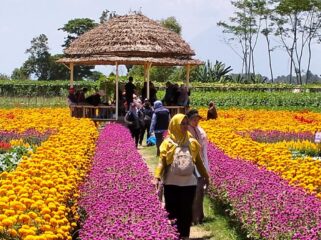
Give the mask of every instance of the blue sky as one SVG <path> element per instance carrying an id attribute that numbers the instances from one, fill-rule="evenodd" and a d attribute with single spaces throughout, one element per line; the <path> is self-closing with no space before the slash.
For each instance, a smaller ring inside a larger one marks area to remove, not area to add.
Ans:
<path id="1" fill-rule="evenodd" d="M 50 52 L 54 54 L 62 52 L 62 45 L 66 34 L 57 30 L 71 19 L 76 18 L 83 18 L 87 17 L 98 21 L 102 11 L 106 9 L 115 11 L 119 14 L 125 14 L 132 10 L 140 10 L 146 15 L 151 18 L 156 20 L 174 16 L 182 26 L 182 36 L 191 46 L 196 51 L 197 57 L 203 60 L 209 59 L 212 61 L 219 60 L 231 65 L 235 72 L 241 72 L 241 61 L 238 57 L 224 42 L 221 30 L 216 24 L 219 20 L 226 20 L 234 12 L 229 0 L 119 0 L 115 1 L 107 0 L 1 0 L 0 17 L 0 73 L 11 75 L 14 68 L 21 66 L 28 56 L 24 51 L 30 47 L 30 42 L 33 38 L 42 34 L 46 34 L 49 39 Z M 266 48 L 262 39 L 256 51 L 257 65 L 256 63 L 257 72 L 267 76 L 269 75 Z M 279 50 L 274 53 L 274 67 L 275 75 L 282 75 L 288 73 L 289 62 L 283 51 Z M 314 57 L 312 67 L 312 71 L 321 74 L 321 69 L 318 65 L 321 60 L 321 46 L 316 46 L 313 50 Z"/>

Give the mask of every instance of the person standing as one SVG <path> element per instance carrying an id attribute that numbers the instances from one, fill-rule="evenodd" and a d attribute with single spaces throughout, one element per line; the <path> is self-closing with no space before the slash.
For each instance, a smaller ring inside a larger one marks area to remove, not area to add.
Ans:
<path id="1" fill-rule="evenodd" d="M 126 114 L 124 120 L 126 124 L 127 124 L 132 136 L 134 138 L 136 149 L 138 146 L 139 138 L 141 126 L 140 123 L 141 116 L 141 112 L 139 111 L 134 103 L 131 103 L 129 111 Z"/>
<path id="2" fill-rule="evenodd" d="M 144 126 L 145 127 L 141 128 L 140 138 L 139 142 L 141 146 L 144 138 L 145 132 L 146 130 L 147 134 L 147 140 L 150 136 L 150 131 L 151 122 L 153 114 L 153 108 L 151 106 L 150 101 L 149 103 L 148 99 L 145 99 L 142 110 L 144 118 Z"/>
<path id="3" fill-rule="evenodd" d="M 163 101 L 166 106 L 168 106 L 172 105 L 173 99 L 173 86 L 171 82 L 167 81 L 166 84 L 165 96 L 164 97 L 162 101 Z"/>
<path id="4" fill-rule="evenodd" d="M 209 108 L 207 112 L 207 120 L 213 119 L 217 119 L 218 116 L 216 107 L 215 106 L 214 102 L 211 101 L 209 104 Z"/>
<path id="5" fill-rule="evenodd" d="M 157 187 L 160 185 L 161 178 L 162 179 L 164 186 L 165 207 L 169 215 L 169 219 L 172 220 L 176 219 L 177 227 L 180 237 L 184 239 L 189 237 L 192 218 L 192 206 L 197 184 L 197 180 L 194 174 L 195 166 L 200 174 L 204 179 L 205 184 L 209 184 L 209 176 L 204 166 L 200 156 L 200 145 L 191 135 L 188 131 L 188 118 L 183 114 L 176 114 L 171 120 L 169 126 L 169 136 L 161 143 L 159 163 L 155 171 L 155 182 Z"/>
<path id="6" fill-rule="evenodd" d="M 197 140 L 201 147 L 200 155 L 204 165 L 207 171 L 209 171 L 209 168 L 207 152 L 207 146 L 208 144 L 206 132 L 199 126 L 199 122 L 201 118 L 197 110 L 193 109 L 186 114 L 188 118 L 189 122 L 188 130 L 196 140 Z M 196 169 L 195 173 L 197 178 L 197 184 L 195 196 L 193 204 L 193 208 L 192 221 L 194 225 L 201 223 L 204 219 L 203 205 L 204 195 L 204 190 L 205 184 L 203 179 L 198 171 Z"/>
<path id="7" fill-rule="evenodd" d="M 133 96 L 135 92 L 136 88 L 136 87 L 133 83 L 133 77 L 129 77 L 129 79 L 127 83 L 125 85 L 125 95 L 128 108 L 130 107 L 130 105 L 133 101 Z"/>
<path id="8" fill-rule="evenodd" d="M 157 156 L 159 156 L 160 152 L 160 146 L 163 141 L 164 137 L 164 133 L 167 131 L 170 119 L 170 115 L 169 110 L 164 107 L 161 101 L 155 101 L 154 104 L 154 112 L 152 118 L 150 130 L 150 134 L 151 134 L 155 133 L 156 141 L 157 152 Z"/>

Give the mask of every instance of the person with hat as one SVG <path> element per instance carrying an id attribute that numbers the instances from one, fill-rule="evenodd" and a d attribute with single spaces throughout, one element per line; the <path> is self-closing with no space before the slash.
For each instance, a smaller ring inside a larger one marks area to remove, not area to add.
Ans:
<path id="1" fill-rule="evenodd" d="M 201 117 L 196 109 L 192 109 L 186 114 L 189 122 L 188 130 L 192 135 L 199 143 L 201 147 L 200 155 L 204 165 L 207 171 L 209 171 L 208 159 L 207 152 L 207 148 L 208 142 L 206 132 L 199 126 L 199 122 L 202 117 Z M 203 205 L 204 193 L 204 189 L 205 185 L 204 180 L 196 169 L 195 173 L 197 178 L 197 184 L 196 191 L 193 204 L 193 209 L 192 220 L 193 224 L 197 224 L 201 223 L 204 219 Z"/>

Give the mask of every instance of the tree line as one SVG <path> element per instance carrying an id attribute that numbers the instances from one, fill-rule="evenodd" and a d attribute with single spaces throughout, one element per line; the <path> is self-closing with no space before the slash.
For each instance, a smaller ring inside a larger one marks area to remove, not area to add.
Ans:
<path id="1" fill-rule="evenodd" d="M 309 83 L 313 75 L 310 70 L 311 63 L 313 55 L 312 46 L 316 44 L 320 44 L 321 36 L 321 0 L 233 0 L 231 2 L 235 9 L 235 11 L 228 21 L 222 21 L 218 22 L 218 26 L 222 27 L 226 42 L 231 48 L 240 58 L 242 62 L 242 73 L 248 78 L 256 74 L 255 66 L 256 60 L 254 55 L 258 42 L 261 38 L 265 39 L 266 45 L 266 55 L 269 62 L 270 76 L 271 82 L 275 81 L 273 70 L 273 51 L 277 49 L 283 49 L 288 58 L 290 63 L 288 81 L 290 83 L 303 84 Z"/>

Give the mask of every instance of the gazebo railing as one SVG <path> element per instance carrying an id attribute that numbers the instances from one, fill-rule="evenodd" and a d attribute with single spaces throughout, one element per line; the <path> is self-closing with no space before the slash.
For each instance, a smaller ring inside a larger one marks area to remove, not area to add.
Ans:
<path id="1" fill-rule="evenodd" d="M 71 116 L 81 118 L 90 118 L 94 120 L 99 120 L 99 119 L 108 121 L 109 120 L 116 120 L 116 107 L 114 106 L 105 106 L 101 105 L 97 106 L 87 105 L 72 105 L 71 107 L 70 105 Z"/>
<path id="2" fill-rule="evenodd" d="M 95 121 L 115 121 L 116 119 L 116 106 L 107 106 L 101 105 L 97 106 L 87 105 L 71 105 L 70 108 L 71 116 L 79 118 L 90 118 Z M 180 106 L 164 106 L 169 110 L 171 117 L 178 113 L 186 114 L 188 107 Z"/>

